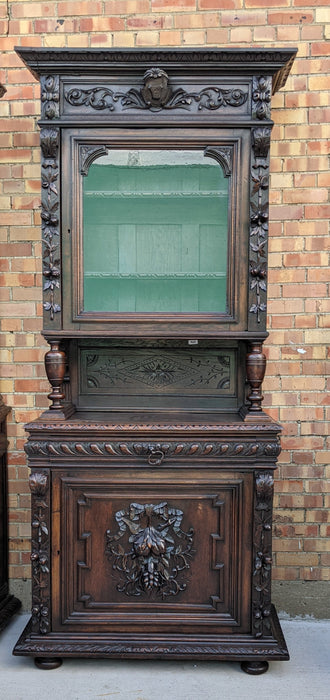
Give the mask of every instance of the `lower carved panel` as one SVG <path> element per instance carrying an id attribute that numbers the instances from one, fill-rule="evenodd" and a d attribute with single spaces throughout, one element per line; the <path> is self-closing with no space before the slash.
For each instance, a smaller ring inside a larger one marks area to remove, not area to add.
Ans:
<path id="1" fill-rule="evenodd" d="M 184 482 L 173 469 L 162 475 L 162 483 L 153 484 L 148 471 L 140 472 L 138 481 L 133 486 L 123 482 L 123 472 L 86 474 L 78 479 L 64 473 L 58 475 L 54 484 L 56 492 L 61 494 L 62 512 L 59 537 L 66 538 L 65 553 L 53 575 L 59 577 L 58 585 L 62 588 L 62 613 L 53 612 L 53 630 L 72 629 L 83 623 L 91 629 L 133 630 L 158 628 L 161 632 L 170 627 L 174 635 L 185 629 L 193 631 L 200 625 L 206 630 L 209 624 L 214 631 L 228 627 L 248 631 L 250 624 L 250 601 L 251 559 L 242 553 L 243 536 L 251 541 L 252 531 L 249 516 L 251 510 L 252 474 L 230 475 L 225 479 L 210 473 Z M 54 550 L 60 550 L 60 544 L 54 543 Z"/>

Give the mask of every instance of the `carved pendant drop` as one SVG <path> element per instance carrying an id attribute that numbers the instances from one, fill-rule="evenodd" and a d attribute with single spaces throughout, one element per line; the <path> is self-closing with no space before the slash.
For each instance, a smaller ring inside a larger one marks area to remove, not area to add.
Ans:
<path id="1" fill-rule="evenodd" d="M 189 561 L 193 554 L 193 541 L 194 531 L 191 527 L 187 533 L 181 529 L 181 523 L 184 515 L 182 511 L 168 506 L 166 501 L 156 505 L 131 503 L 127 509 L 116 512 L 115 516 L 119 529 L 117 533 L 113 534 L 111 529 L 106 531 L 106 554 L 109 560 L 113 562 L 113 569 L 119 571 L 122 575 L 121 582 L 117 584 L 117 590 L 129 596 L 137 596 L 154 593 L 164 599 L 184 591 L 187 584 L 180 572 L 190 568 Z"/>

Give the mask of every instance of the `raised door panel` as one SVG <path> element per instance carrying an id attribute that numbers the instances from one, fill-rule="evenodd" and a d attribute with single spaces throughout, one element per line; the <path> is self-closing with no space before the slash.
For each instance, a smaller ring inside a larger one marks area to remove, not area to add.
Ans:
<path id="1" fill-rule="evenodd" d="M 156 624 L 158 632 L 190 632 L 249 631 L 251 562 L 249 552 L 251 541 L 251 508 L 252 474 L 229 474 L 225 477 L 206 472 L 201 476 L 189 470 L 184 476 L 174 469 L 161 472 L 123 469 L 107 472 L 61 473 L 54 482 L 55 502 L 60 503 L 60 513 L 54 513 L 54 549 L 53 586 L 61 595 L 54 594 L 53 629 L 120 631 L 151 631 Z"/>

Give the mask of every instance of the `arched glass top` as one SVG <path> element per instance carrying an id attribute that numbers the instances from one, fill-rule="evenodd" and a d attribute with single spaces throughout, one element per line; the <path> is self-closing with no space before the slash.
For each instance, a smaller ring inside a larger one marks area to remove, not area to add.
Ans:
<path id="1" fill-rule="evenodd" d="M 83 180 L 83 302 L 84 312 L 121 312 L 164 313 L 168 312 L 225 313 L 227 305 L 228 182 L 219 163 L 204 154 L 203 150 L 187 150 L 115 149 L 93 162 Z"/>

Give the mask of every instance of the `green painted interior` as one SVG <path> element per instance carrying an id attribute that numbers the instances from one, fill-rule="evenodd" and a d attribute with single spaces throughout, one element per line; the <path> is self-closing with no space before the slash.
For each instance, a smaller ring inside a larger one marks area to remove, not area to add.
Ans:
<path id="1" fill-rule="evenodd" d="M 116 150 L 92 163 L 87 176 L 83 178 L 83 247 L 84 269 L 84 310 L 114 312 L 225 312 L 227 295 L 228 183 L 219 164 L 201 151 L 164 151 L 158 150 L 138 151 Z"/>

